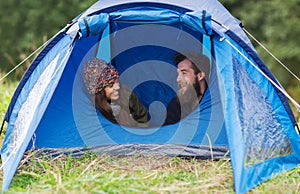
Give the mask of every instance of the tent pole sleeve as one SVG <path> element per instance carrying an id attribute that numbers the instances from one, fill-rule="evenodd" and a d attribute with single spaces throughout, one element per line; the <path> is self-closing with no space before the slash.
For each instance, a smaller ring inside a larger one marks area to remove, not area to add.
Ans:
<path id="1" fill-rule="evenodd" d="M 90 34 L 90 28 L 87 20 L 85 16 L 83 19 L 83 20 L 86 27 L 86 32 L 87 30 L 86 35 L 87 36 L 91 35 Z"/>

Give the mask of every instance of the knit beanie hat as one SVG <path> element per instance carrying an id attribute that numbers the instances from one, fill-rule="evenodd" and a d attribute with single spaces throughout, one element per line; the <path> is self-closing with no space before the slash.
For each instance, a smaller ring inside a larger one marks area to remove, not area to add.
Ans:
<path id="1" fill-rule="evenodd" d="M 97 58 L 93 58 L 85 64 L 84 69 L 84 81 L 88 91 L 90 94 L 94 95 L 99 92 L 103 90 L 103 89 L 111 84 L 113 84 L 119 77 L 119 75 L 115 68 L 110 64 L 104 61 Z"/>

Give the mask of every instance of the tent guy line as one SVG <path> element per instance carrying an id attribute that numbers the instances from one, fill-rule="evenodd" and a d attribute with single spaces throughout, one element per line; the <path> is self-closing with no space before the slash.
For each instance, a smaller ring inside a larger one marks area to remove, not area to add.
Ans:
<path id="1" fill-rule="evenodd" d="M 18 64 L 8 72 L 2 77 L 0 78 L 0 82 L 8 76 L 14 71 L 22 65 L 30 58 L 36 53 L 39 51 L 53 39 L 51 38 L 49 39 L 45 42 L 38 48 L 30 54 Z M 57 34 L 53 36 L 54 38 Z M 1 136 L 1 132 L 0 134 Z"/>
<path id="2" fill-rule="evenodd" d="M 292 75 L 300 82 L 300 78 L 295 74 L 281 61 L 270 51 L 259 41 L 249 32 L 243 27 L 242 29 L 257 43 L 271 56 L 281 65 Z"/>

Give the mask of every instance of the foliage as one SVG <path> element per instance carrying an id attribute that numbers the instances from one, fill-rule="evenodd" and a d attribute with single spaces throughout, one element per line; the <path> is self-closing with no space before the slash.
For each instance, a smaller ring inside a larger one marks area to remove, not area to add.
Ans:
<path id="1" fill-rule="evenodd" d="M 14 81 L 16 82 L 7 81 L 3 81 L 1 82 L 0 83 L 0 124 L 2 124 L 2 120 L 3 120 L 5 114 L 10 102 L 12 96 L 14 91 L 17 86 L 18 82 Z M 4 74 L 0 72 L 0 77 L 4 76 Z"/>
<path id="2" fill-rule="evenodd" d="M 299 78 L 300 76 L 299 66 L 300 62 L 300 41 L 299 37 L 300 31 L 300 2 L 296 0 L 283 1 L 279 0 L 259 1 L 259 0 L 242 1 L 234 0 L 221 0 L 225 7 L 236 17 L 242 22 L 246 29 L 248 31 L 282 62 Z M 300 82 L 295 78 L 261 47 L 259 46 L 253 41 L 253 45 L 255 46 L 257 51 L 263 60 L 267 65 L 281 84 L 285 87 L 290 95 L 300 104 Z"/>
<path id="3" fill-rule="evenodd" d="M 119 157 L 99 156 L 90 153 L 82 157 L 74 158 L 67 156 L 59 156 L 52 158 L 37 156 L 35 151 L 27 154 L 22 161 L 8 193 L 95 193 L 233 193 L 233 179 L 230 162 L 226 160 L 216 161 L 202 161 L 194 159 L 186 160 L 181 158 L 147 157 L 136 156 L 123 158 Z M 66 1 L 50 0 L 39 1 L 25 0 L 21 1 L 12 0 L 10 1 L 0 1 L 0 37 L 1 41 L 0 48 L 0 77 L 4 75 L 1 71 L 7 71 L 17 64 L 44 42 L 65 26 L 68 22 L 79 14 L 95 1 L 65 0 Z M 243 22 L 247 30 L 251 33 L 268 48 L 294 72 L 299 78 L 300 51 L 298 34 L 300 34 L 299 16 L 300 12 L 300 2 L 296 0 L 283 1 L 277 0 L 262 1 L 254 0 L 247 1 L 229 0 L 221 0 L 230 11 Z M 300 167 L 284 173 L 253 189 L 252 193 L 300 193 Z M 259 47 L 254 43 L 260 55 L 280 81 L 298 102 L 300 102 L 300 88 L 298 82 L 290 78 L 280 66 Z M 0 119 L 4 116 L 17 82 L 0 81 Z M 30 62 L 27 62 L 25 66 L 19 69 L 16 74 L 20 77 Z M 2 182 L 3 175 L 1 170 L 0 181 Z"/>
<path id="4" fill-rule="evenodd" d="M 95 2 L 97 0 L 86 0 L 88 1 L 72 0 L 61 1 L 55 0 L 49 0 L 39 1 L 25 0 L 21 1 L 17 0 L 0 1 L 0 37 L 1 41 L 0 48 L 0 70 L 5 71 L 10 70 L 66 25 L 70 21 Z M 300 33 L 300 4 L 298 0 L 291 0 L 287 1 L 275 0 L 264 1 L 254 0 L 247 1 L 229 0 L 220 0 L 221 3 L 236 17 L 242 21 L 248 31 L 261 42 L 295 74 L 300 77 L 299 65 L 300 63 L 300 40 L 298 36 Z M 290 73 L 279 65 L 271 56 L 255 43 L 253 43 L 260 55 L 280 82 L 297 102 L 300 102 L 300 92 L 299 81 L 292 77 Z M 32 59 L 30 59 L 22 66 L 14 72 L 17 80 L 19 79 L 29 65 Z"/>
<path id="5" fill-rule="evenodd" d="M 96 1 L 94 0 L 87 0 L 83 1 L 77 0 L 67 0 L 63 1 L 55 0 L 47 0 L 39 1 L 25 0 L 21 1 L 17 0 L 12 0 L 10 1 L 0 1 L 0 37 L 1 41 L 0 48 L 0 56 L 1 60 L 0 65 L 0 69 L 7 71 L 11 69 L 24 59 L 41 45 L 54 35 L 65 26 L 74 18 Z M 16 74 L 19 78 L 24 72 L 30 63 L 30 61 L 27 61 L 25 66 L 23 66 L 16 71 Z"/>

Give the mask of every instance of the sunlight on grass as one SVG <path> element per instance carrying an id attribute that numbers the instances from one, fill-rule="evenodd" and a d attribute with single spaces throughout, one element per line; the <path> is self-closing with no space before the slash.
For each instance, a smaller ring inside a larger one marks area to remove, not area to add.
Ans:
<path id="1" fill-rule="evenodd" d="M 157 156 L 140 156 L 120 157 L 104 155 L 99 156 L 89 153 L 82 157 L 73 158 L 65 156 L 61 156 L 54 158 L 40 158 L 34 156 L 36 152 L 31 152 L 22 163 L 12 182 L 10 191 L 18 191 L 23 192 L 25 188 L 33 192 L 48 192 L 56 191 L 60 193 L 74 192 L 75 193 L 96 193 L 100 192 L 111 193 L 185 193 L 194 193 L 210 191 L 215 192 L 221 191 L 227 193 L 233 193 L 233 180 L 230 162 L 226 159 L 216 162 L 193 159 L 187 159 Z M 219 176 L 212 176 L 212 174 L 217 175 Z"/>
<path id="2" fill-rule="evenodd" d="M 230 160 L 226 159 L 218 161 L 190 159 L 185 159 L 177 157 L 151 156 L 142 156 L 120 157 L 104 155 L 97 155 L 93 153 L 87 153 L 81 157 L 75 157 L 63 155 L 59 155 L 55 157 L 48 157 L 43 155 L 38 151 L 30 151 L 25 154 L 13 179 L 10 188 L 6 193 L 130 193 L 191 193 L 234 193 L 233 175 Z M 290 171 L 285 172 L 254 188 L 250 193 L 300 193 L 300 167 Z M 17 84 L 17 82 L 2 81 L 0 84 L 0 117 L 3 118 Z M 0 180 L 2 184 L 3 173 L 1 170 L 0 175 Z M 2 133 L 1 138 L 1 143 L 4 136 Z M 300 118 L 297 119 L 299 123 Z"/>
<path id="3" fill-rule="evenodd" d="M 93 153 L 87 153 L 81 157 L 74 157 L 63 155 L 52 157 L 43 156 L 37 151 L 26 152 L 26 154 L 12 182 L 9 192 L 52 193 L 154 193 L 234 193 L 233 178 L 230 159 L 223 159 L 219 161 L 201 160 L 193 158 L 186 159 L 177 157 L 155 156 L 132 156 L 122 157 L 103 155 L 97 155 Z M 299 193 L 300 168 L 296 169 L 283 173 L 253 189 L 250 193 Z"/>

